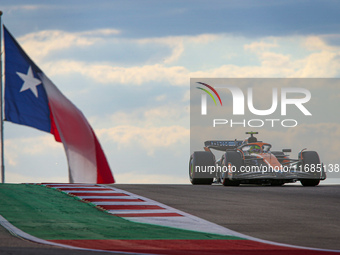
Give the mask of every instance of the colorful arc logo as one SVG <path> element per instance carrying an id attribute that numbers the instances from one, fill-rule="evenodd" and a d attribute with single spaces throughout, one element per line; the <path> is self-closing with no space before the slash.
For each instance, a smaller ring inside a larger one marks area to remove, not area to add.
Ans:
<path id="1" fill-rule="evenodd" d="M 206 94 L 202 94 L 201 103 L 201 113 L 202 115 L 206 115 L 207 113 L 207 103 Z M 211 86 L 205 83 L 199 82 L 197 82 L 197 83 L 207 87 L 208 88 L 216 95 L 219 100 L 219 101 L 222 107 L 222 102 L 220 97 L 216 90 Z M 217 103 L 214 96 L 213 95 L 209 90 L 199 87 L 197 87 L 197 88 L 206 92 L 213 100 L 215 104 L 216 106 L 217 104 Z"/>

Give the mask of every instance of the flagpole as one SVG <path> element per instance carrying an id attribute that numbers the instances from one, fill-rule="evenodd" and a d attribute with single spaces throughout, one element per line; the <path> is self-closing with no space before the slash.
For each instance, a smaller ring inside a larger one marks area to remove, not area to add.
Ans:
<path id="1" fill-rule="evenodd" d="M 2 60 L 3 56 L 2 47 L 2 22 L 1 18 L 3 13 L 0 9 L 0 108 L 1 106 L 0 115 L 1 122 L 0 127 L 1 127 L 0 134 L 1 160 L 1 182 L 4 183 L 5 183 L 5 176 L 4 157 L 4 134 L 3 129 L 4 125 L 3 114 L 3 75 Z"/>

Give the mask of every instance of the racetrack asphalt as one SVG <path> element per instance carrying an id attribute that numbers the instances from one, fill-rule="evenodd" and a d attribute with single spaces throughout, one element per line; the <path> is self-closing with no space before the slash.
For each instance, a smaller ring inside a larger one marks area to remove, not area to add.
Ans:
<path id="1" fill-rule="evenodd" d="M 287 185 L 280 187 L 242 185 L 238 187 L 225 187 L 218 185 L 207 186 L 203 185 L 196 186 L 190 185 L 156 185 L 114 184 L 113 186 L 157 201 L 215 223 L 238 232 L 266 240 L 295 245 L 328 249 L 340 249 L 340 219 L 339 215 L 340 207 L 340 185 L 322 185 L 315 187 L 304 187 L 296 185 Z M 94 254 L 94 252 L 79 251 L 57 248 L 46 245 L 37 244 L 20 239 L 11 235 L 0 226 L 0 254 L 12 254 L 16 255 L 27 254 L 59 254 L 66 255 L 70 254 L 81 255 Z"/>

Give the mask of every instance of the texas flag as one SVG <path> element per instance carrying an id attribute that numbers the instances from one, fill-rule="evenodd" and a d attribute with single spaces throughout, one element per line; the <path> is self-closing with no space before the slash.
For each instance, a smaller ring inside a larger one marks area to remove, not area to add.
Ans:
<path id="1" fill-rule="evenodd" d="M 5 120 L 15 123 L 32 127 L 53 134 L 56 141 L 63 143 L 68 162 L 69 170 L 69 181 L 72 183 L 114 183 L 114 179 L 103 151 L 93 130 L 83 114 L 71 101 L 67 99 L 51 81 L 27 55 L 4 26 L 5 56 Z"/>

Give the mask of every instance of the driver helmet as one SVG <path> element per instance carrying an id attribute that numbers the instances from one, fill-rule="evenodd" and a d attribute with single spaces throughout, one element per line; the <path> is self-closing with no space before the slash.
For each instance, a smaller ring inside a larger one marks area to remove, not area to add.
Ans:
<path id="1" fill-rule="evenodd" d="M 249 153 L 260 153 L 261 151 L 260 147 L 257 145 L 252 145 L 249 150 Z"/>

